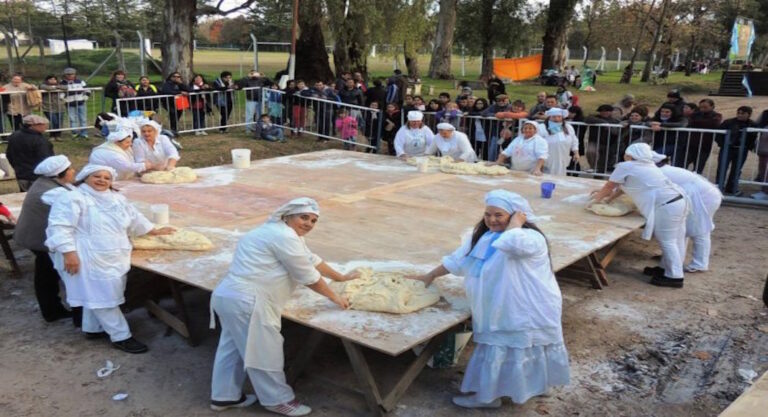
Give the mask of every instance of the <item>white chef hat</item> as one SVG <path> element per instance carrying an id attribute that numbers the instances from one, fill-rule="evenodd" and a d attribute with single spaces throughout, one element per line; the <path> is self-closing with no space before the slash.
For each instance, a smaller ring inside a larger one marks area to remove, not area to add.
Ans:
<path id="1" fill-rule="evenodd" d="M 115 131 L 109 133 L 105 139 L 109 142 L 118 142 L 133 136 L 132 132 L 128 130 L 122 128 Z"/>
<path id="2" fill-rule="evenodd" d="M 550 109 L 545 112 L 545 116 L 548 117 L 558 116 L 567 117 L 568 115 L 568 111 L 564 109 L 554 107 Z"/>
<path id="3" fill-rule="evenodd" d="M 436 126 L 438 130 L 446 130 L 455 131 L 455 126 L 449 123 L 444 122 L 437 124 L 437 126 Z"/>
<path id="4" fill-rule="evenodd" d="M 668 158 L 668 156 L 664 154 L 658 153 L 654 151 L 652 151 L 652 159 L 654 163 L 658 163 Z"/>
<path id="5" fill-rule="evenodd" d="M 408 121 L 422 121 L 424 117 L 423 113 L 419 111 L 415 110 L 408 112 L 407 117 Z"/>
<path id="6" fill-rule="evenodd" d="M 318 203 L 314 199 L 307 197 L 301 197 L 292 200 L 284 204 L 274 211 L 269 217 L 269 221 L 274 222 L 281 221 L 283 217 L 296 214 L 311 213 L 319 216 L 320 212 Z"/>
<path id="7" fill-rule="evenodd" d="M 112 180 L 115 180 L 117 177 L 117 172 L 111 167 L 103 165 L 89 164 L 83 167 L 76 177 L 77 182 L 85 180 L 89 176 L 96 172 L 101 171 L 106 171 L 110 173 Z"/>
<path id="8" fill-rule="evenodd" d="M 625 154 L 630 156 L 634 160 L 653 163 L 653 151 L 649 145 L 643 142 L 639 142 L 630 145 L 626 150 Z"/>
<path id="9" fill-rule="evenodd" d="M 518 211 L 522 212 L 531 220 L 534 216 L 532 208 L 526 199 L 516 193 L 501 189 L 497 189 L 489 192 L 485 195 L 485 205 L 490 206 L 497 207 L 511 214 Z"/>
<path id="10" fill-rule="evenodd" d="M 148 119 L 143 119 L 139 125 L 142 129 L 145 126 L 149 126 L 153 127 L 159 134 L 161 132 L 162 128 L 161 124 L 155 121 Z"/>
<path id="11" fill-rule="evenodd" d="M 70 160 L 64 155 L 55 155 L 57 156 L 52 156 L 45 159 L 36 166 L 34 170 L 34 174 L 46 177 L 54 177 L 65 171 L 65 170 L 71 166 Z"/>

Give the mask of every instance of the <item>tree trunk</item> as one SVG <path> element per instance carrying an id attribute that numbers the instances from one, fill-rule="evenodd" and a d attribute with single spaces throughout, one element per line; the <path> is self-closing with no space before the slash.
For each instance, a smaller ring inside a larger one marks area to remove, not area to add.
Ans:
<path id="1" fill-rule="evenodd" d="M 179 72 L 185 81 L 190 81 L 193 73 L 193 34 L 196 21 L 197 5 L 196 0 L 167 0 L 163 13 L 165 28 L 165 36 L 161 51 L 164 77 L 175 71 Z"/>
<path id="2" fill-rule="evenodd" d="M 649 10 L 646 14 L 640 26 L 633 50 L 634 50 L 630 62 L 627 66 L 620 80 L 620 84 L 621 83 L 629 84 L 633 75 L 635 60 L 636 61 L 639 50 L 640 44 L 642 40 L 642 34 L 644 33 L 646 25 L 650 17 L 650 11 L 652 11 L 656 0 L 652 0 Z"/>
<path id="3" fill-rule="evenodd" d="M 641 79 L 642 82 L 647 82 L 650 77 L 651 68 L 653 64 L 653 56 L 655 52 L 657 46 L 660 40 L 661 32 L 663 28 L 667 10 L 668 8 L 669 0 L 663 0 L 661 12 L 658 24 L 654 34 L 654 38 L 651 46 L 645 68 L 644 68 Z"/>
<path id="4" fill-rule="evenodd" d="M 452 79 L 453 75 L 451 69 L 452 47 L 456 21 L 456 12 L 458 0 L 440 0 L 440 9 L 438 15 L 438 21 L 435 39 L 435 45 L 432 54 L 429 71 L 429 77 L 437 79 Z"/>
<path id="5" fill-rule="evenodd" d="M 547 69 L 552 68 L 562 69 L 566 62 L 565 52 L 567 29 L 573 15 L 578 0 L 550 0 L 545 31 L 543 38 L 543 53 L 541 72 Z"/>
<path id="6" fill-rule="evenodd" d="M 333 53 L 334 65 L 337 76 L 346 71 L 354 72 L 359 70 L 362 74 L 367 75 L 367 38 L 366 34 L 367 24 L 367 19 L 365 15 L 353 11 L 354 5 L 350 5 L 350 9 L 347 16 L 343 18 L 343 11 L 337 12 L 340 17 L 337 24 L 334 29 L 336 39 Z"/>
<path id="7" fill-rule="evenodd" d="M 411 79 L 418 79 L 420 75 L 419 72 L 418 59 L 418 55 L 415 49 L 405 40 L 403 44 L 404 58 L 407 70 L 408 76 Z"/>
<path id="8" fill-rule="evenodd" d="M 299 21 L 300 33 L 296 45 L 296 79 L 302 79 L 308 83 L 319 80 L 325 82 L 332 81 L 335 77 L 330 67 L 322 29 L 322 21 L 319 17 L 323 15 L 321 0 L 304 0 L 299 10 Z"/>
<path id="9" fill-rule="evenodd" d="M 494 12 L 494 7 L 497 0 L 483 0 L 481 6 L 481 33 L 482 59 L 480 80 L 486 82 L 493 76 L 493 34 L 494 26 L 493 22 Z"/>

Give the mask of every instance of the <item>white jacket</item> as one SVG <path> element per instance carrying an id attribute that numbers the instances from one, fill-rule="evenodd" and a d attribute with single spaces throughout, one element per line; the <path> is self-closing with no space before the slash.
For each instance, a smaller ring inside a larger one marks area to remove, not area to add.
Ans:
<path id="1" fill-rule="evenodd" d="M 428 155 L 435 155 L 439 152 L 441 156 L 450 156 L 455 159 L 460 159 L 466 162 L 473 163 L 477 161 L 477 157 L 472 147 L 466 134 L 454 130 L 452 137 L 448 140 L 446 140 L 439 135 L 435 135 L 431 143 L 427 148 L 425 153 Z"/>
<path id="2" fill-rule="evenodd" d="M 432 143 L 434 139 L 434 135 L 428 126 L 423 126 L 418 129 L 410 129 L 406 124 L 397 131 L 394 141 L 394 145 L 397 157 L 404 154 L 410 156 L 420 156 L 424 155 L 427 149 Z"/>
<path id="3" fill-rule="evenodd" d="M 89 164 L 104 165 L 114 168 L 117 172 L 119 177 L 113 180 L 122 180 L 129 179 L 146 170 L 146 166 L 144 162 L 135 162 L 132 149 L 124 150 L 114 143 L 110 142 L 105 142 L 92 150 L 89 159 Z"/>

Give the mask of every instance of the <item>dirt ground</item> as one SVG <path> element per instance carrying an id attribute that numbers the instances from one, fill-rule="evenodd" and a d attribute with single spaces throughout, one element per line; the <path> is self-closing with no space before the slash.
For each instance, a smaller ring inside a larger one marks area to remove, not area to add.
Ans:
<path id="1" fill-rule="evenodd" d="M 571 416 L 623 416 L 694 417 L 715 416 L 748 386 L 738 371 L 753 370 L 760 375 L 768 369 L 768 311 L 759 300 L 768 267 L 768 217 L 764 210 L 724 207 L 717 213 L 711 272 L 687 275 L 684 290 L 664 289 L 651 286 L 640 272 L 658 250 L 655 244 L 642 241 L 637 232 L 624 241 L 619 255 L 608 270 L 611 285 L 600 291 L 575 283 L 561 282 L 564 298 L 564 332 L 571 359 L 572 384 L 519 406 L 507 403 L 499 411 L 462 411 L 462 415 Z M 32 287 L 32 255 L 19 251 L 24 276 L 19 279 L 10 278 L 6 268 L 1 271 L 0 288 L 0 416 L 215 416 L 208 408 L 211 370 L 218 334 L 207 329 L 208 295 L 195 289 L 185 292 L 196 331 L 204 337 L 201 344 L 193 348 L 140 307 L 126 314 L 136 337 L 150 345 L 150 353 L 132 356 L 111 348 L 106 340 L 86 340 L 67 320 L 48 325 L 40 318 Z M 314 407 L 318 416 L 358 416 L 366 410 L 361 397 L 327 383 L 328 379 L 350 386 L 357 385 L 340 342 L 326 341 L 307 373 L 295 386 L 298 398 Z M 409 417 L 453 416 L 461 411 L 451 405 L 451 397 L 456 393 L 471 349 L 466 349 L 457 368 L 441 370 L 425 369 L 408 391 L 392 416 Z M 413 357 L 410 353 L 394 359 L 368 351 L 373 371 L 387 387 Z M 286 350 L 289 360 L 300 350 L 307 330 L 285 323 Z M 95 373 L 109 359 L 121 368 L 102 380 Z M 227 415 L 270 415 L 256 405 L 250 409 L 227 411 Z M 124 401 L 111 400 L 116 393 L 129 394 Z"/>

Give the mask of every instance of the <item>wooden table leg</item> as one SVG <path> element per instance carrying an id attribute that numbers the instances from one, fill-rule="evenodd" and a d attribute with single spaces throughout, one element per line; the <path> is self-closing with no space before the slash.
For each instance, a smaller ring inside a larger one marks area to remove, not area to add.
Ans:
<path id="1" fill-rule="evenodd" d="M 9 237 L 5 234 L 4 229 L 13 230 L 13 226 L 10 225 L 8 226 L 3 225 L 0 229 L 0 245 L 3 251 L 11 266 L 13 274 L 17 276 L 21 275 L 21 271 L 11 247 L 9 243 Z"/>
<path id="2" fill-rule="evenodd" d="M 180 317 L 178 317 L 161 307 L 154 300 L 147 300 L 144 307 L 161 321 L 173 329 L 181 335 L 186 338 L 190 346 L 197 346 L 198 340 L 192 335 L 189 317 L 187 313 L 186 308 L 181 290 L 181 285 L 173 280 L 167 278 L 174 301 Z"/>
<path id="3" fill-rule="evenodd" d="M 384 415 L 384 411 L 381 406 L 382 402 L 378 387 L 365 358 L 362 351 L 361 347 L 354 343 L 346 339 L 341 339 L 343 345 L 350 360 L 353 370 L 356 375 L 367 404 L 373 416 L 379 417 Z"/>
<path id="4" fill-rule="evenodd" d="M 426 365 L 429 359 L 438 349 L 441 344 L 445 339 L 447 332 L 432 339 L 420 354 L 411 364 L 403 375 L 387 395 L 384 399 L 382 406 L 386 412 L 392 411 L 406 391 Z"/>
<path id="5" fill-rule="evenodd" d="M 613 260 L 618 253 L 618 248 L 621 240 L 616 241 L 616 242 L 609 246 L 607 251 L 601 257 L 599 262 L 603 269 L 607 268 Z"/>
<path id="6" fill-rule="evenodd" d="M 307 342 L 303 344 L 298 356 L 294 360 L 286 372 L 286 378 L 289 385 L 293 385 L 301 374 L 302 374 L 320 343 L 324 338 L 324 334 L 320 331 L 312 329 Z"/>

